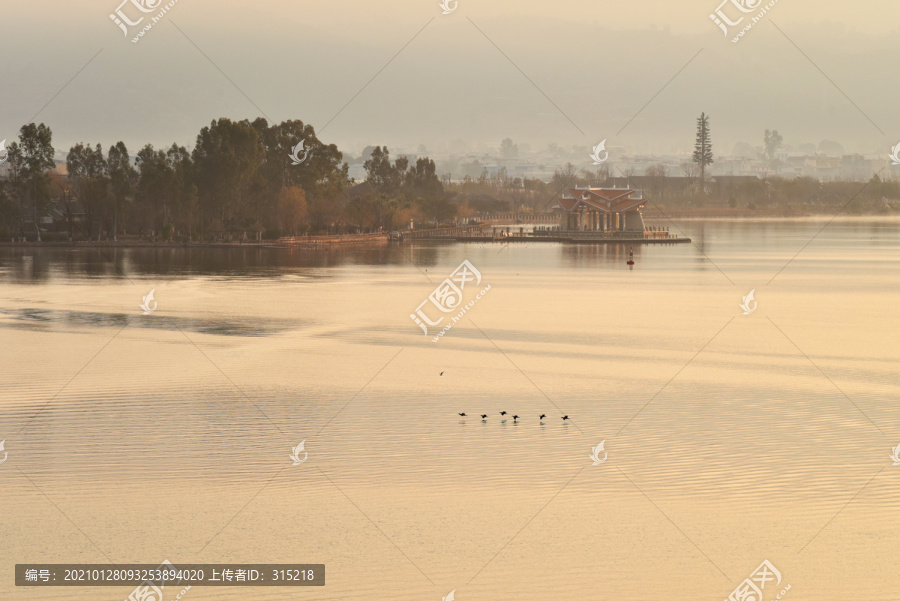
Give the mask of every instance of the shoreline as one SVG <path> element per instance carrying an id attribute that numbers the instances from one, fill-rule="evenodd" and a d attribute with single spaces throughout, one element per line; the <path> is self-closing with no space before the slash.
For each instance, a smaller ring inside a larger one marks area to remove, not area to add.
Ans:
<path id="1" fill-rule="evenodd" d="M 53 240 L 17 242 L 0 241 L 0 248 L 56 248 L 77 249 L 142 248 L 172 249 L 181 248 L 255 248 L 311 250 L 350 246 L 364 246 L 383 245 L 389 242 L 387 235 L 359 234 L 342 234 L 322 237 L 298 237 L 288 241 L 283 239 L 239 242 L 206 242 L 194 241 L 188 242 L 123 240 L 115 241 L 65 241 Z M 714 215 L 692 214 L 668 215 L 644 215 L 644 219 L 655 223 L 707 221 L 724 222 L 822 222 L 865 223 L 900 223 L 900 214 L 835 215 L 827 213 L 785 216 L 767 212 L 766 214 Z M 404 240 L 404 243 L 423 240 L 470 242 L 491 240 L 490 236 L 423 236 Z M 603 239 L 605 243 L 676 242 L 684 241 L 675 238 L 663 239 Z M 500 242 L 549 241 L 544 236 L 512 236 L 495 239 Z M 556 240 L 557 236 L 550 235 L 556 242 L 582 242 L 582 240 Z M 512 227 L 522 224 L 508 224 Z M 590 242 L 600 242 L 591 238 Z"/>
<path id="2" fill-rule="evenodd" d="M 499 237 L 494 238 L 473 236 L 446 238 L 434 238 L 434 240 L 445 240 L 463 243 L 474 242 L 489 242 L 502 244 L 538 242 L 547 243 L 578 244 L 671 244 L 690 243 L 692 239 L 685 237 L 653 238 L 651 237 L 641 238 L 587 236 L 545 236 L 521 236 Z"/>

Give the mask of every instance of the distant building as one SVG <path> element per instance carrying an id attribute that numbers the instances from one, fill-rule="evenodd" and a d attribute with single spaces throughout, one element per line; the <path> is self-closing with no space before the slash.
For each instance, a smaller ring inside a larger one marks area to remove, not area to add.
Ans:
<path id="1" fill-rule="evenodd" d="M 560 231 L 611 232 L 644 232 L 644 226 L 641 211 L 645 203 L 642 192 L 629 188 L 612 188 L 580 187 L 576 186 L 558 196 L 558 204 L 553 210 L 560 213 Z"/>

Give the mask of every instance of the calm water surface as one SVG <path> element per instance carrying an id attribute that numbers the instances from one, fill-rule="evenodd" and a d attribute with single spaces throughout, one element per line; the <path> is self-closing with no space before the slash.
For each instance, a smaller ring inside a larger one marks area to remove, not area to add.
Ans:
<path id="1" fill-rule="evenodd" d="M 325 563 L 325 588 L 192 588 L 185 600 L 440 599 L 454 589 L 458 600 L 723 599 L 766 558 L 782 572 L 782 586 L 764 591 L 768 601 L 790 583 L 789 599 L 896 601 L 900 550 L 900 466 L 892 466 L 891 449 L 900 443 L 900 290 L 900 220 L 846 219 L 777 221 L 681 221 L 676 225 L 694 244 L 635 247 L 636 268 L 626 268 L 627 247 L 542 244 L 412 244 L 316 253 L 265 249 L 0 249 L 0 436 L 9 458 L 0 467 L 0 599 L 121 601 L 130 588 L 15 588 L 12 575 L 15 562 L 140 563 Z M 464 258 L 474 263 L 491 289 L 438 343 L 424 336 L 408 316 Z M 290 449 L 305 439 L 308 461 L 291 466 Z M 759 309 L 746 317 L 738 305 L 753 288 Z M 144 316 L 138 304 L 152 288 L 159 308 Z M 604 439 L 608 460 L 594 467 L 590 450 Z M 502 422 L 501 409 L 521 418 Z"/>

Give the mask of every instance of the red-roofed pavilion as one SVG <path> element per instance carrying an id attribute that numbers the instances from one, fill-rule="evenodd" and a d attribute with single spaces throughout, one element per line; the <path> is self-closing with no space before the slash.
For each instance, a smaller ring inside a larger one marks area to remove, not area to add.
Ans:
<path id="1" fill-rule="evenodd" d="M 601 188 L 576 186 L 561 194 L 558 199 L 558 206 L 553 209 L 561 213 L 560 231 L 581 232 L 644 232 L 644 226 L 641 210 L 645 203 L 641 192 L 630 188 Z"/>

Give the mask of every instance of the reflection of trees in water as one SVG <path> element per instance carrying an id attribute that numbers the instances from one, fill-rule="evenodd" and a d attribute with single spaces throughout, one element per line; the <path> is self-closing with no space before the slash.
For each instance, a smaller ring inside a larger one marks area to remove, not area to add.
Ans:
<path id="1" fill-rule="evenodd" d="M 58 277 L 119 278 L 150 276 L 204 275 L 211 274 L 271 277 L 275 275 L 286 275 L 296 271 L 355 265 L 394 265 L 427 268 L 437 264 L 442 244 L 391 245 L 337 247 L 325 250 L 289 249 L 243 246 L 225 248 L 214 247 L 75 248 L 12 248 L 0 250 L 0 279 L 6 278 L 18 283 L 47 282 L 54 274 Z"/>
<path id="2" fill-rule="evenodd" d="M 706 222 L 699 222 L 697 225 L 697 229 L 695 233 L 692 233 L 691 237 L 692 241 L 702 254 L 706 255 L 706 248 L 707 244 L 706 235 Z"/>

